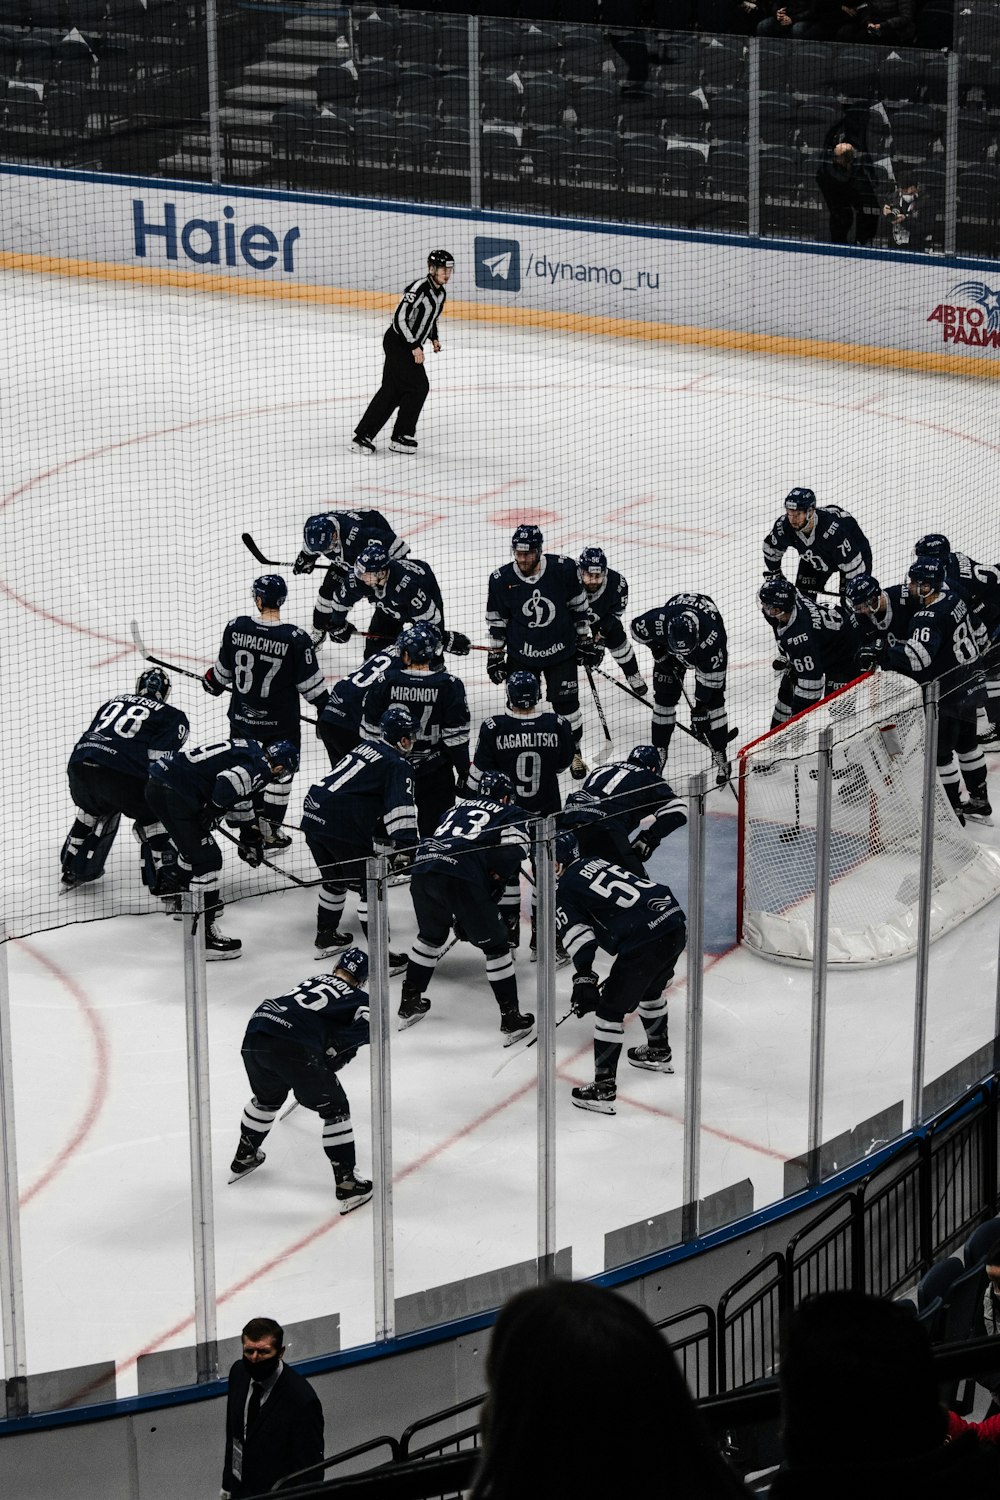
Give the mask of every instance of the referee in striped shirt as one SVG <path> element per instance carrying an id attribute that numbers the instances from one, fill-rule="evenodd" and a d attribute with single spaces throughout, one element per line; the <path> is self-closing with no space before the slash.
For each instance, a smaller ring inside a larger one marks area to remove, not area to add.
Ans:
<path id="1" fill-rule="evenodd" d="M 435 353 L 439 352 L 438 324 L 446 299 L 445 287 L 452 274 L 454 259 L 448 251 L 437 249 L 429 253 L 427 276 L 407 285 L 383 339 L 385 358 L 381 385 L 356 428 L 352 444 L 354 451 L 368 455 L 376 453 L 374 438 L 396 410 L 390 446 L 394 452 L 415 453 L 418 445 L 414 435 L 419 416 L 429 391 L 423 344 L 429 340 Z"/>

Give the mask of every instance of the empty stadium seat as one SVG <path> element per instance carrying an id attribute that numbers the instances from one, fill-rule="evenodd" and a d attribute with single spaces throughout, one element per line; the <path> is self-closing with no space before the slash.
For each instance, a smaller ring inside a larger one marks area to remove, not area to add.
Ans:
<path id="1" fill-rule="evenodd" d="M 358 69 L 358 104 L 361 109 L 394 111 L 398 103 L 401 90 L 401 69 L 399 63 L 379 61 L 362 64 Z"/>
<path id="2" fill-rule="evenodd" d="M 400 108 L 407 113 L 423 113 L 436 114 L 441 98 L 441 72 L 437 67 L 413 66 L 403 65 L 400 74 L 400 92 L 399 96 Z"/>
<path id="3" fill-rule="evenodd" d="M 663 132 L 666 136 L 693 139 L 704 135 L 708 125 L 709 115 L 700 93 L 678 92 L 668 92 L 663 97 Z"/>
<path id="4" fill-rule="evenodd" d="M 346 109 L 321 109 L 315 116 L 313 128 L 313 147 L 315 156 L 345 164 L 354 160 L 354 111 Z"/>
<path id="5" fill-rule="evenodd" d="M 311 106 L 294 103 L 282 105 L 271 117 L 272 150 L 278 157 L 288 159 L 301 159 L 307 156 L 312 145 L 314 129 L 318 111 Z"/>
<path id="6" fill-rule="evenodd" d="M 813 101 L 802 101 L 799 106 L 795 118 L 795 129 L 798 143 L 804 150 L 819 151 L 825 147 L 830 136 L 843 118 L 843 109 L 835 104 L 826 104 Z"/>
<path id="7" fill-rule="evenodd" d="M 1000 1216 L 989 1220 L 975 1228 L 967 1238 L 963 1250 L 964 1263 L 970 1268 L 985 1263 L 985 1257 L 1000 1240 Z"/>
<path id="8" fill-rule="evenodd" d="M 940 139 L 944 120 L 933 107 L 928 105 L 916 105 L 894 111 L 891 117 L 891 147 L 893 157 L 911 158 L 922 161 L 931 159 L 935 143 Z"/>
<path id="9" fill-rule="evenodd" d="M 575 181 L 602 188 L 617 187 L 620 179 L 620 155 L 621 141 L 615 132 L 603 130 L 583 130 L 578 133 L 571 166 L 572 175 Z"/>
<path id="10" fill-rule="evenodd" d="M 707 93 L 736 86 L 744 81 L 745 67 L 745 44 L 736 38 L 713 37 L 699 41 L 697 52 L 697 64 L 700 78 Z"/>
<path id="11" fill-rule="evenodd" d="M 875 47 L 833 47 L 830 64 L 829 81 L 833 92 L 846 99 L 870 99 L 874 97 L 877 89 L 880 63 L 880 52 Z"/>
<path id="12" fill-rule="evenodd" d="M 515 67 L 522 55 L 521 36 L 521 24 L 515 20 L 496 17 L 484 17 L 480 19 L 479 34 L 480 52 L 484 65 L 495 67 L 505 67 L 509 70 Z"/>
<path id="13" fill-rule="evenodd" d="M 491 129 L 487 127 L 483 131 L 481 141 L 481 162 L 484 175 L 490 178 L 508 180 L 518 178 L 522 151 L 516 136 L 511 131 Z"/>
<path id="14" fill-rule="evenodd" d="M 357 75 L 353 65 L 331 62 L 321 63 L 317 70 L 316 81 L 316 90 L 318 101 L 335 107 L 339 105 L 353 106 L 357 95 Z"/>
<path id="15" fill-rule="evenodd" d="M 953 1255 L 932 1265 L 919 1282 L 916 1290 L 918 1311 L 923 1311 L 930 1301 L 937 1297 L 945 1300 L 951 1287 L 964 1272 L 964 1264 L 958 1256 Z"/>
<path id="16" fill-rule="evenodd" d="M 469 104 L 469 81 L 467 72 L 458 70 L 443 70 L 439 76 L 439 85 L 440 113 L 445 116 L 467 115 Z"/>
<path id="17" fill-rule="evenodd" d="M 661 190 L 666 173 L 668 149 L 665 140 L 654 134 L 640 134 L 625 140 L 621 152 L 622 168 L 624 183 L 630 191 L 641 193 L 655 193 Z"/>
<path id="18" fill-rule="evenodd" d="M 557 74 L 547 73 L 527 78 L 524 83 L 523 106 L 523 119 L 529 123 L 555 126 L 561 124 L 568 102 L 568 87 L 565 79 Z"/>
<path id="19" fill-rule="evenodd" d="M 997 133 L 997 121 L 982 107 L 964 107 L 958 111 L 958 157 L 960 162 L 971 165 L 978 164 L 986 165 L 990 160 Z"/>
<path id="20" fill-rule="evenodd" d="M 666 179 L 667 190 L 671 193 L 690 198 L 700 195 L 703 191 L 706 174 L 707 152 L 701 148 L 693 145 L 669 143 L 665 159 Z"/>
<path id="21" fill-rule="evenodd" d="M 746 91 L 741 89 L 733 89 L 713 96 L 710 102 L 709 133 L 713 140 L 724 141 L 733 141 L 747 138 L 749 115 L 749 97 Z"/>
<path id="22" fill-rule="evenodd" d="M 399 42 L 400 24 L 398 15 L 390 6 L 377 10 L 371 10 L 361 19 L 355 21 L 354 32 L 357 53 L 360 58 L 391 60 L 395 58 Z"/>
<path id="23" fill-rule="evenodd" d="M 450 175 L 459 174 L 468 175 L 470 167 L 470 139 L 467 121 L 443 121 L 425 145 L 425 170 L 432 172 L 442 172 Z"/>
<path id="24" fill-rule="evenodd" d="M 386 110 L 358 110 L 355 119 L 355 145 L 356 157 L 359 164 L 384 166 L 392 164 L 396 151 L 398 131 L 396 118 Z"/>
<path id="25" fill-rule="evenodd" d="M 523 111 L 524 93 L 518 75 L 483 74 L 480 81 L 481 110 L 483 119 L 512 123 L 520 121 Z"/>
<path id="26" fill-rule="evenodd" d="M 530 143 L 529 152 L 532 161 L 534 177 L 538 180 L 554 184 L 566 182 L 569 174 L 569 164 L 572 159 L 576 144 L 576 134 L 572 129 L 564 126 L 536 131 Z"/>

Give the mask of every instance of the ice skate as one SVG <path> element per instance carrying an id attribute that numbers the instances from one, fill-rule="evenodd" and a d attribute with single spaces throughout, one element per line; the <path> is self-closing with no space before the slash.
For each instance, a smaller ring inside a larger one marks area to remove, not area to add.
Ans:
<path id="1" fill-rule="evenodd" d="M 230 1168 L 231 1175 L 229 1179 L 230 1184 L 246 1176 L 265 1162 L 266 1154 L 254 1145 L 247 1136 L 241 1133 L 240 1142 Z"/>
<path id="2" fill-rule="evenodd" d="M 228 937 L 221 933 L 215 921 L 206 924 L 205 936 L 206 960 L 212 961 L 236 959 L 241 955 L 242 943 L 239 939 Z"/>
<path id="3" fill-rule="evenodd" d="M 341 952 L 352 943 L 352 932 L 341 932 L 334 928 L 322 928 L 317 931 L 315 942 L 317 959 L 332 957 Z"/>
<path id="4" fill-rule="evenodd" d="M 355 434 L 352 439 L 352 451 L 363 456 L 372 456 L 377 453 L 377 449 L 374 443 L 370 439 L 359 434 Z"/>
<path id="5" fill-rule="evenodd" d="M 368 1202 L 373 1194 L 373 1183 L 353 1174 L 336 1180 L 336 1196 L 340 1213 L 346 1214 Z"/>
<path id="6" fill-rule="evenodd" d="M 408 454 L 412 455 L 416 453 L 419 445 L 416 439 L 410 436 L 397 435 L 393 435 L 390 440 L 390 449 L 394 452 Z"/>
<path id="7" fill-rule="evenodd" d="M 660 1049 L 650 1044 L 627 1049 L 627 1059 L 630 1065 L 638 1069 L 671 1074 L 675 1071 L 672 1064 L 672 1052 L 669 1046 Z"/>
<path id="8" fill-rule="evenodd" d="M 597 1079 L 594 1083 L 573 1088 L 571 1093 L 572 1103 L 579 1108 L 608 1115 L 615 1115 L 616 1083 L 614 1079 Z"/>
<path id="9" fill-rule="evenodd" d="M 431 1007 L 431 1002 L 417 991 L 408 992 L 405 984 L 397 1014 L 399 1022 L 399 1030 L 407 1029 L 425 1016 Z"/>
<path id="10" fill-rule="evenodd" d="M 529 1013 L 521 1014 L 516 1006 L 501 1015 L 501 1030 L 504 1047 L 510 1047 L 530 1034 L 534 1026 L 535 1018 L 533 1014 Z"/>

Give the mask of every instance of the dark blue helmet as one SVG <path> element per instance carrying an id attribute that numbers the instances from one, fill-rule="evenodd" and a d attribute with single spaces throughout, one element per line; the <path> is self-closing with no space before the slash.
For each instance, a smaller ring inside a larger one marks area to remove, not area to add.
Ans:
<path id="1" fill-rule="evenodd" d="M 796 598 L 795 586 L 786 578 L 778 576 L 765 579 L 758 592 L 758 598 L 763 612 L 768 615 L 790 615 L 794 609 Z"/>
<path id="2" fill-rule="evenodd" d="M 505 772 L 490 769 L 483 772 L 480 778 L 477 795 L 482 798 L 501 803 L 507 803 L 513 800 L 514 790 L 513 784 L 509 776 Z"/>
<path id="3" fill-rule="evenodd" d="M 276 574 L 267 574 L 259 576 L 253 583 L 253 598 L 262 608 L 273 609 L 280 609 L 287 598 L 288 589 L 283 576 Z"/>
<path id="4" fill-rule="evenodd" d="M 382 543 L 377 541 L 369 541 L 355 560 L 354 568 L 355 574 L 359 581 L 379 599 L 385 594 L 389 564 L 388 554 Z"/>
<path id="5" fill-rule="evenodd" d="M 413 740 L 415 732 L 413 719 L 408 709 L 400 704 L 394 704 L 385 710 L 379 721 L 379 728 L 382 740 L 388 745 L 398 748 L 403 740 Z"/>
<path id="6" fill-rule="evenodd" d="M 274 780 L 280 783 L 291 781 L 298 769 L 300 760 L 299 747 L 289 740 L 278 740 L 266 746 L 265 753 L 271 766 Z"/>
<path id="7" fill-rule="evenodd" d="M 785 498 L 784 505 L 786 510 L 814 510 L 816 506 L 816 496 L 812 489 L 805 487 L 796 487 L 791 490 Z"/>
<path id="8" fill-rule="evenodd" d="M 932 533 L 919 538 L 913 546 L 916 557 L 931 556 L 947 562 L 951 552 L 949 540 L 944 534 Z"/>
<path id="9" fill-rule="evenodd" d="M 312 553 L 340 553 L 339 528 L 336 520 L 331 514 L 323 513 L 308 517 L 303 529 L 303 538 L 305 549 Z"/>
<path id="10" fill-rule="evenodd" d="M 150 667 L 142 672 L 137 679 L 135 686 L 135 693 L 163 702 L 169 697 L 171 689 L 170 679 L 164 671 L 157 667 Z"/>
<path id="11" fill-rule="evenodd" d="M 409 624 L 400 634 L 396 643 L 400 652 L 405 652 L 411 664 L 420 665 L 431 663 L 441 652 L 441 635 L 434 626 L 423 622 Z"/>
<path id="12" fill-rule="evenodd" d="M 627 759 L 628 764 L 640 767 L 658 776 L 662 770 L 660 751 L 651 744 L 637 744 L 629 753 Z"/>
<path id="13" fill-rule="evenodd" d="M 358 947 L 349 947 L 336 960 L 335 969 L 344 972 L 349 975 L 356 987 L 362 987 L 368 978 L 369 970 L 369 955 Z"/>
<path id="14" fill-rule="evenodd" d="M 511 541 L 511 550 L 513 555 L 520 553 L 535 553 L 540 559 L 544 540 L 540 528 L 531 524 L 522 524 L 515 529 Z"/>
<path id="15" fill-rule="evenodd" d="M 572 833 L 564 830 L 557 834 L 554 843 L 554 858 L 556 863 L 563 866 L 568 866 L 580 857 L 579 843 Z"/>
<path id="16" fill-rule="evenodd" d="M 595 588 L 599 587 L 606 577 L 608 567 L 608 563 L 606 555 L 601 547 L 593 546 L 584 549 L 578 560 L 578 573 L 582 582 L 586 585 L 589 579 Z"/>
<path id="17" fill-rule="evenodd" d="M 918 556 L 908 569 L 908 581 L 926 587 L 927 592 L 938 594 L 944 586 L 946 573 L 944 561 L 939 557 L 927 555 L 928 556 Z"/>
<path id="18" fill-rule="evenodd" d="M 667 624 L 667 643 L 671 654 L 680 657 L 686 657 L 698 645 L 700 634 L 698 618 L 692 609 L 684 609 L 678 614 L 671 617 Z"/>
<path id="19" fill-rule="evenodd" d="M 877 579 L 867 573 L 861 573 L 850 579 L 846 586 L 846 599 L 849 607 L 855 610 L 870 610 L 876 606 L 881 596 L 881 587 Z"/>
<path id="20" fill-rule="evenodd" d="M 536 674 L 526 670 L 519 670 L 509 676 L 506 683 L 507 701 L 511 707 L 527 710 L 536 706 L 541 698 L 541 684 Z"/>

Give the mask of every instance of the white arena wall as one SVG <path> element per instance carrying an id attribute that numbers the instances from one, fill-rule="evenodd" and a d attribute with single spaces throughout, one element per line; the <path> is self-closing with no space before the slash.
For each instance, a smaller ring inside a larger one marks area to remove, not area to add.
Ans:
<path id="1" fill-rule="evenodd" d="M 994 263 L 695 234 L 424 207 L 7 166 L 0 167 L 0 267 L 366 307 L 393 306 L 394 288 L 412 278 L 426 250 L 440 241 L 454 254 L 459 268 L 448 315 L 583 332 L 614 333 L 753 352 L 831 359 L 900 368 L 996 376 L 1000 367 L 1000 272 Z"/>

